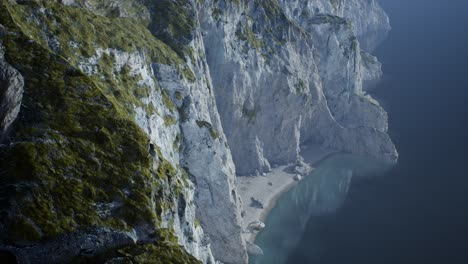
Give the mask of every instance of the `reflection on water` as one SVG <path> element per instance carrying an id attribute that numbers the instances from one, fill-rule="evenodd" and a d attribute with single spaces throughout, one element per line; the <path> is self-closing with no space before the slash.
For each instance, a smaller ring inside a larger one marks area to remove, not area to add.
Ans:
<path id="1" fill-rule="evenodd" d="M 315 170 L 310 175 L 306 177 L 297 185 L 279 198 L 277 204 L 270 213 L 266 220 L 266 228 L 257 236 L 256 243 L 263 249 L 264 255 L 259 257 L 250 257 L 250 264 L 279 264 L 286 263 L 288 255 L 297 245 L 300 240 L 306 225 L 313 217 L 323 215 L 335 211 L 343 202 L 347 194 L 350 183 L 352 179 L 377 175 L 381 175 L 393 165 L 391 164 L 347 154 L 338 154 L 332 156 L 321 162 Z M 312 252 L 316 247 L 313 245 L 307 245 Z"/>

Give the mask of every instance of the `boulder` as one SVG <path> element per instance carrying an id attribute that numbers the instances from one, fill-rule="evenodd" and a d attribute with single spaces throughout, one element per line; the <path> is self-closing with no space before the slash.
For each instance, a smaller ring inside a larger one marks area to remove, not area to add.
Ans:
<path id="1" fill-rule="evenodd" d="M 300 174 L 296 174 L 293 178 L 295 181 L 299 181 L 302 180 L 302 176 Z"/>
<path id="2" fill-rule="evenodd" d="M 248 225 L 248 229 L 251 231 L 259 231 L 265 228 L 265 223 L 264 223 L 260 221 L 257 220 L 252 222 Z"/>
<path id="3" fill-rule="evenodd" d="M 294 173 L 296 173 L 304 176 L 308 174 L 312 171 L 312 167 L 307 163 L 304 162 L 302 158 L 300 158 L 296 163 L 295 167 L 294 168 Z"/>

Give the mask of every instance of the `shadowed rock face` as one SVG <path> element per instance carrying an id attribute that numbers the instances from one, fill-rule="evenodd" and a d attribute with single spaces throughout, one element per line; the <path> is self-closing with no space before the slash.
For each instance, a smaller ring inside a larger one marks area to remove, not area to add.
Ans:
<path id="1" fill-rule="evenodd" d="M 269 171 L 272 165 L 301 162 L 300 147 L 306 140 L 326 147 L 395 161 L 397 153 L 387 133 L 387 114 L 363 89 L 363 83 L 378 79 L 382 74 L 378 60 L 368 53 L 378 42 L 373 33 L 389 31 L 388 18 L 374 0 L 257 1 L 249 0 L 177 0 L 144 1 L 140 0 L 68 0 L 64 1 L 3 1 L 0 6 L 0 137 L 8 136 L 9 145 L 0 145 L 1 170 L 0 213 L 7 216 L 0 219 L 0 246 L 27 260 L 37 251 L 46 256 L 56 241 L 69 241 L 57 263 L 77 256 L 76 245 L 81 240 L 106 232 L 103 248 L 111 247 L 131 255 L 138 251 L 151 256 L 171 242 L 170 251 L 183 257 L 188 253 L 205 263 L 247 263 L 246 245 L 241 236 L 241 201 L 236 189 L 236 176 Z M 31 245 L 31 251 L 19 249 L 17 245 Z"/>
<path id="2" fill-rule="evenodd" d="M 4 140 L 7 135 L 7 133 L 18 114 L 20 110 L 23 93 L 23 87 L 24 83 L 23 78 L 20 73 L 5 61 L 4 56 L 4 47 L 0 45 L 0 116 L 0 143 Z"/>
<path id="3" fill-rule="evenodd" d="M 19 113 L 17 125 L 12 129 L 10 144 L 1 146 L 0 157 L 2 161 L 0 197 L 2 218 L 0 225 L 1 246 L 7 246 L 27 261 L 36 255 L 15 246 L 27 244 L 46 255 L 50 248 L 45 243 L 70 232 L 78 232 L 77 236 L 62 237 L 69 242 L 57 254 L 63 256 L 59 262 L 75 257 L 72 240 L 86 239 L 79 232 L 91 226 L 99 226 L 132 237 L 132 243 L 146 243 L 150 249 L 162 241 L 178 245 L 173 249 L 180 255 L 186 251 L 204 263 L 214 263 L 211 247 L 218 252 L 217 258 L 243 264 L 248 257 L 241 236 L 240 200 L 235 190 L 235 170 L 210 89 L 211 85 L 200 33 L 196 28 L 196 10 L 189 0 L 181 7 L 169 1 L 159 1 L 157 6 L 144 6 L 138 1 L 122 1 L 106 2 L 100 5 L 93 1 L 66 1 L 70 7 L 58 3 L 30 1 L 17 4 L 2 1 L 0 23 L 5 32 L 0 41 L 5 48 L 5 58 L 25 79 L 24 109 Z M 166 31 L 178 26 L 184 18 L 186 26 L 173 31 Z M 101 243 L 114 248 L 112 239 Z M 2 71 L 11 71 L 7 64 L 2 64 Z M 3 102 L 11 100 L 1 94 Z M 169 16 L 161 21 L 161 13 Z M 230 256 L 223 257 L 223 252 L 230 252 Z M 159 21 L 151 20 L 157 13 Z M 132 246 L 116 243 L 117 247 Z M 72 197 L 63 197 L 70 192 Z"/>

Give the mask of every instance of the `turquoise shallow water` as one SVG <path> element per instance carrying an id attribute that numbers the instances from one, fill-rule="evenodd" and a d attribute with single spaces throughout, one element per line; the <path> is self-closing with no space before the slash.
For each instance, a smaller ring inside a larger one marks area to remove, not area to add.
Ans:
<path id="1" fill-rule="evenodd" d="M 309 175 L 303 179 L 300 183 L 284 194 L 278 199 L 277 204 L 271 211 L 266 220 L 266 228 L 257 236 L 256 243 L 264 250 L 264 255 L 260 257 L 250 257 L 250 264 L 279 264 L 286 263 L 288 256 L 297 246 L 301 239 L 306 225 L 313 221 L 314 216 L 320 216 L 333 212 L 338 209 L 346 197 L 349 187 L 351 181 L 360 178 L 370 176 L 380 175 L 391 168 L 392 164 L 372 160 L 354 155 L 344 154 L 336 154 L 326 159 L 318 164 L 316 169 Z M 311 251 L 315 250 L 313 245 L 308 245 Z"/>

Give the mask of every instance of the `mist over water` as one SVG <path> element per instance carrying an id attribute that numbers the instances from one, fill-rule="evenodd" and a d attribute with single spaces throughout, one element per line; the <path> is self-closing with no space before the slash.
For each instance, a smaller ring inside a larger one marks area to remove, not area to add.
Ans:
<path id="1" fill-rule="evenodd" d="M 258 236 L 258 243 L 266 249 L 265 254 L 271 256 L 269 262 L 258 260 L 254 263 L 316 263 L 320 264 L 357 263 L 468 263 L 468 28 L 468 0 L 380 0 L 381 4 L 390 16 L 392 29 L 388 37 L 374 53 L 383 64 L 384 79 L 371 94 L 378 98 L 389 113 L 390 123 L 390 133 L 400 154 L 399 163 L 388 171 L 382 170 L 374 171 L 364 178 L 352 177 L 345 196 L 330 190 L 346 177 L 346 171 L 327 178 L 328 186 L 319 185 L 322 194 L 331 193 L 332 210 L 313 213 L 309 211 L 302 212 L 304 224 L 286 209 L 282 199 L 267 220 L 267 229 Z M 274 229 L 281 227 L 278 219 L 283 219 L 283 230 Z M 295 229 L 289 225 L 299 223 Z"/>

